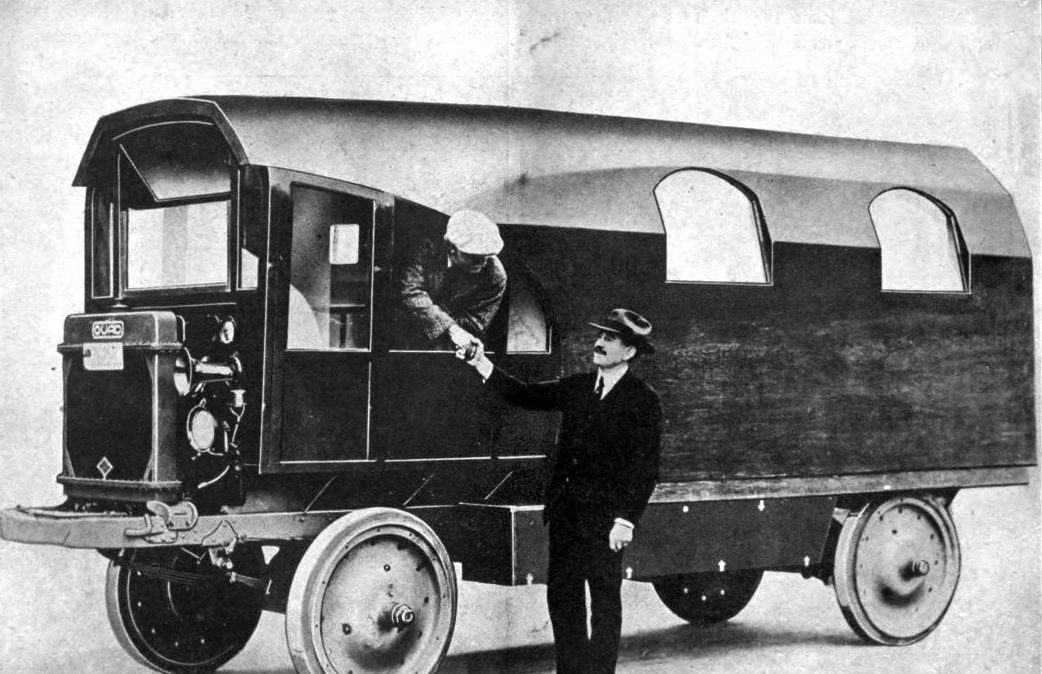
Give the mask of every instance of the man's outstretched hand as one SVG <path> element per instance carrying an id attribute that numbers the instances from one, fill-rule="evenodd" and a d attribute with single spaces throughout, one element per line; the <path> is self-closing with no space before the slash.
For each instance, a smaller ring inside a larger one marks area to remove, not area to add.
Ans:
<path id="1" fill-rule="evenodd" d="M 476 367 L 479 360 L 486 359 L 482 342 L 476 338 L 472 338 L 471 341 L 461 344 L 456 344 L 456 357 Z"/>
<path id="2" fill-rule="evenodd" d="M 465 329 L 457 325 L 452 325 L 448 331 L 448 335 L 458 353 L 461 349 L 473 351 L 475 344 L 480 345 L 481 341 Z"/>
<path id="3" fill-rule="evenodd" d="M 491 375 L 494 368 L 492 363 L 485 354 L 483 345 L 479 340 L 475 339 L 471 344 L 456 350 L 456 356 L 470 365 L 481 375 L 482 379 L 487 381 Z"/>

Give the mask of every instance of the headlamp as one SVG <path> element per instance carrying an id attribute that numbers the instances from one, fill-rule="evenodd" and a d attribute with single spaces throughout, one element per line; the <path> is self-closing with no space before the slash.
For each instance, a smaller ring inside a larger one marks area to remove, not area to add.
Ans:
<path id="1" fill-rule="evenodd" d="M 192 409 L 188 414 L 186 421 L 186 430 L 187 438 L 192 447 L 198 451 L 208 451 L 213 447 L 217 432 L 218 422 L 211 412 L 201 405 Z"/>

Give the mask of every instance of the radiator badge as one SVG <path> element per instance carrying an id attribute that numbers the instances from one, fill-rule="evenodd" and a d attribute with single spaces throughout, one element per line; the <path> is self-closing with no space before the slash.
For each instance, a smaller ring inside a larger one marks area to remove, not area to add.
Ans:
<path id="1" fill-rule="evenodd" d="M 110 319 L 93 322 L 91 328 L 92 339 L 121 339 L 124 335 L 124 324 L 122 320 L 114 319 Z"/>
<path id="2" fill-rule="evenodd" d="M 112 471 L 113 466 L 105 456 L 98 463 L 96 467 L 102 475 L 102 479 L 107 479 L 108 474 Z"/>

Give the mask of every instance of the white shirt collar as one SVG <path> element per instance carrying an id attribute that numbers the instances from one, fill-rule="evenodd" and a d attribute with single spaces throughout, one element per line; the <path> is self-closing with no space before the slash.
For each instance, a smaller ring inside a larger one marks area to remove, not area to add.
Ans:
<path id="1" fill-rule="evenodd" d="M 628 363 L 624 362 L 619 365 L 608 370 L 598 370 L 597 379 L 603 381 L 604 387 L 600 399 L 604 399 L 628 370 Z"/>

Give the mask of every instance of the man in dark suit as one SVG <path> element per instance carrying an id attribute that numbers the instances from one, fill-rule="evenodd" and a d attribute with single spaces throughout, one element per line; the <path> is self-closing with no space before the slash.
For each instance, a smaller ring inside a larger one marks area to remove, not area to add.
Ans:
<path id="1" fill-rule="evenodd" d="M 622 557 L 657 480 L 662 418 L 658 394 L 628 370 L 634 357 L 655 352 L 650 340 L 651 324 L 636 312 L 616 308 L 602 322 L 590 324 L 599 330 L 591 359 L 598 370 L 543 383 L 523 383 L 491 364 L 481 349 L 468 361 L 508 402 L 531 409 L 561 411 L 562 425 L 546 495 L 544 520 L 549 526 L 549 558 L 547 599 L 554 635 L 558 673 L 596 673 L 615 671 L 621 627 L 621 603 Z M 587 634 L 585 584 L 590 587 L 592 634 Z"/>

